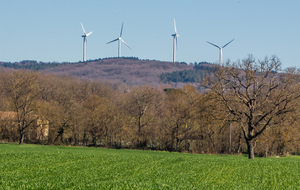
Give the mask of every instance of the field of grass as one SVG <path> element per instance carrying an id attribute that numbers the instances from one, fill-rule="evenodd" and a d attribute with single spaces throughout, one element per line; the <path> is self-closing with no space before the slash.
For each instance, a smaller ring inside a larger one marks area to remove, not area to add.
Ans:
<path id="1" fill-rule="evenodd" d="M 255 158 L 255 160 L 248 160 L 246 156 L 204 155 L 150 151 L 128 150 L 120 150 L 96 148 L 74 147 L 67 147 L 32 145 L 0 144 L 0 189 L 295 189 L 300 188 L 300 157 L 266 158 Z"/>

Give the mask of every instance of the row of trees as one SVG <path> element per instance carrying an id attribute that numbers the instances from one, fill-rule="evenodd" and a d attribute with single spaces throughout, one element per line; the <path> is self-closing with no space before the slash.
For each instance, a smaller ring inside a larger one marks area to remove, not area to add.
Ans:
<path id="1" fill-rule="evenodd" d="M 58 65 L 67 64 L 65 63 L 59 63 L 55 62 L 49 63 L 51 62 L 46 63 L 42 62 L 38 62 L 34 60 L 25 60 L 18 62 L 14 63 L 6 62 L 0 62 L 0 66 L 4 68 L 22 69 L 28 69 L 38 71 L 43 70 L 48 68 L 52 68 L 58 66 Z"/>
<path id="2" fill-rule="evenodd" d="M 194 86 L 187 85 L 180 89 L 163 89 L 146 86 L 134 86 L 129 89 L 125 86 L 95 81 L 84 81 L 69 77 L 61 77 L 34 72 L 18 71 L 0 73 L 0 111 L 12 111 L 18 114 L 15 123 L 0 120 L 0 141 L 14 141 L 18 140 L 21 145 L 24 141 L 48 144 L 65 144 L 99 146 L 118 148 L 129 148 L 148 149 L 202 153 L 240 153 L 248 151 L 250 158 L 254 158 L 254 147 L 257 155 L 266 156 L 281 154 L 297 154 L 300 147 L 299 136 L 299 111 L 298 107 L 300 90 L 298 85 L 299 77 L 295 69 L 288 69 L 286 73 L 279 73 L 280 61 L 275 57 L 261 61 L 256 61 L 251 57 L 232 64 L 228 63 L 226 67 L 215 67 L 211 76 L 201 84 L 208 90 L 200 93 Z M 29 132 L 39 127 L 33 124 L 36 119 L 33 115 L 42 117 L 49 122 L 49 133 L 46 140 L 40 140 Z"/>
<path id="3" fill-rule="evenodd" d="M 185 69 L 181 71 L 173 71 L 172 73 L 168 72 L 165 72 L 160 75 L 160 78 L 161 82 L 166 83 L 176 82 L 191 83 L 198 83 L 198 82 L 203 80 L 208 73 L 212 72 L 213 64 L 205 62 L 201 62 L 197 63 L 195 62 L 192 70 L 187 70 Z"/>
<path id="4" fill-rule="evenodd" d="M 197 83 L 203 79 L 205 75 L 206 71 L 204 70 L 185 70 L 181 71 L 174 71 L 171 73 L 162 73 L 160 76 L 160 80 L 164 83 L 178 82 L 189 83 Z"/>

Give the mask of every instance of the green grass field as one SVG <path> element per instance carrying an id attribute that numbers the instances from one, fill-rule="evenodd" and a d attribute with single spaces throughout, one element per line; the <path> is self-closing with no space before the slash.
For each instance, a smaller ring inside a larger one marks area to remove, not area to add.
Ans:
<path id="1" fill-rule="evenodd" d="M 258 158 L 251 160 L 244 156 L 212 155 L 204 155 L 150 151 L 128 150 L 122 150 L 95 148 L 75 147 L 67 147 L 32 145 L 0 144 L 0 189 L 295 189 L 300 188 L 300 157 L 266 158 Z"/>

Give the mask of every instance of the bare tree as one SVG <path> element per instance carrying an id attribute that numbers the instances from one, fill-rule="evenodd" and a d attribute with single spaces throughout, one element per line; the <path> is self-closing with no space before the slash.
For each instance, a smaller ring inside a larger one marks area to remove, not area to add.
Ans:
<path id="1" fill-rule="evenodd" d="M 36 104 L 36 100 L 41 90 L 38 85 L 37 81 L 37 77 L 35 73 L 31 72 L 21 71 L 16 71 L 11 73 L 10 72 L 11 76 L 7 79 L 6 88 L 11 106 L 13 110 L 17 113 L 16 121 L 17 119 L 18 130 L 20 135 L 19 140 L 19 144 L 23 144 L 24 136 L 28 127 L 38 119 L 34 114 L 37 109 L 38 105 Z"/>
<path id="2" fill-rule="evenodd" d="M 213 73 L 213 76 L 208 78 L 205 85 L 210 88 L 217 96 L 220 102 L 229 113 L 228 120 L 232 120 L 238 123 L 244 135 L 245 140 L 247 144 L 249 159 L 254 159 L 255 138 L 262 134 L 266 129 L 279 124 L 287 113 L 293 112 L 296 107 L 296 101 L 300 96 L 300 92 L 296 82 L 299 78 L 295 69 L 288 69 L 286 73 L 279 73 L 281 62 L 277 57 L 266 58 L 261 61 L 256 61 L 251 55 L 248 58 L 241 61 L 238 61 L 232 64 L 228 63 L 225 68 L 216 67 Z"/>
<path id="3" fill-rule="evenodd" d="M 194 106 L 196 106 L 197 98 L 197 92 L 195 88 L 191 86 L 185 86 L 183 90 L 179 89 L 172 89 L 167 92 L 167 98 L 165 101 L 165 109 L 163 115 L 161 124 L 167 137 L 166 139 L 170 139 L 169 143 L 167 143 L 167 149 L 171 150 L 180 151 L 180 145 L 183 140 L 185 145 L 184 149 L 187 150 L 189 149 L 188 142 L 188 138 L 190 138 L 192 129 L 195 123 L 195 118 L 193 118 L 195 113 Z"/>
<path id="4" fill-rule="evenodd" d="M 129 125 L 132 125 L 132 128 L 134 128 L 136 132 L 137 140 L 137 146 L 140 147 L 145 147 L 147 139 L 146 138 L 146 128 L 150 126 L 154 121 L 155 117 L 154 112 L 155 103 L 159 102 L 156 98 L 158 92 L 153 88 L 149 86 L 141 86 L 139 87 L 133 87 L 130 92 L 131 93 L 127 94 L 126 101 L 124 105 L 124 108 L 129 115 L 130 120 Z"/>

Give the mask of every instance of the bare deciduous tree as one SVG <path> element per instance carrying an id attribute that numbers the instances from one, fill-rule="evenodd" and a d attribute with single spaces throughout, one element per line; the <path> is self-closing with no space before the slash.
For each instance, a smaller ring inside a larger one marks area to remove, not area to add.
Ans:
<path id="1" fill-rule="evenodd" d="M 212 76 L 206 81 L 206 85 L 215 93 L 222 104 L 231 115 L 229 119 L 237 121 L 243 133 L 248 149 L 249 158 L 254 160 L 254 139 L 263 133 L 268 128 L 279 124 L 284 116 L 288 113 L 294 111 L 296 105 L 296 101 L 300 96 L 299 88 L 296 82 L 299 76 L 296 74 L 295 69 L 291 69 L 287 70 L 287 73 L 279 74 L 281 62 L 277 57 L 267 58 L 261 61 L 256 61 L 251 55 L 248 58 L 241 61 L 238 61 L 232 64 L 228 63 L 225 68 L 220 67 L 215 69 Z"/>
<path id="2" fill-rule="evenodd" d="M 130 117 L 130 125 L 132 125 L 136 132 L 137 136 L 137 146 L 139 147 L 143 147 L 146 145 L 146 141 L 145 137 L 146 129 L 144 128 L 151 126 L 151 124 L 154 121 L 155 117 L 153 109 L 156 102 L 157 91 L 153 88 L 149 86 L 141 86 L 139 87 L 133 87 L 130 92 L 127 96 L 126 98 L 126 102 L 124 106 L 124 108 L 129 115 Z"/>
<path id="3" fill-rule="evenodd" d="M 16 71 L 11 73 L 11 75 L 7 81 L 6 86 L 7 93 L 9 94 L 9 100 L 12 108 L 17 114 L 16 121 L 17 119 L 18 130 L 20 135 L 19 140 L 19 144 L 23 144 L 24 136 L 28 127 L 38 119 L 34 114 L 37 109 L 36 99 L 39 94 L 41 90 L 38 85 L 37 81 L 37 77 L 35 73 L 31 72 L 21 71 Z"/>

